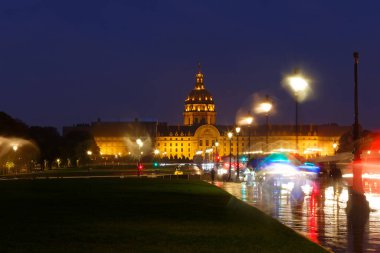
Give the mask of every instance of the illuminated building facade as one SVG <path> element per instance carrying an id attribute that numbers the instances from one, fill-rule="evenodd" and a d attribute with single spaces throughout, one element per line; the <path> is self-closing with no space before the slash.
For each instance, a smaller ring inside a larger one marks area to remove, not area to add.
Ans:
<path id="1" fill-rule="evenodd" d="M 99 121 L 87 126 L 93 135 L 102 155 L 119 157 L 140 154 L 141 150 L 137 149 L 136 139 L 143 138 L 145 154 L 152 154 L 156 150 L 155 155 L 160 157 L 193 159 L 195 155 L 199 155 L 205 160 L 212 160 L 217 156 L 229 156 L 230 152 L 234 157 L 239 151 L 239 154 L 258 153 L 266 151 L 281 151 L 295 152 L 296 142 L 294 125 L 269 125 L 268 146 L 266 142 L 266 130 L 265 126 L 242 126 L 238 138 L 234 130 L 236 126 L 222 126 L 216 124 L 216 110 L 212 95 L 205 89 L 204 76 L 199 67 L 194 88 L 185 99 L 183 118 L 183 125 L 176 126 L 155 122 L 140 122 L 136 120 L 132 122 L 105 122 Z M 327 125 L 299 125 L 298 147 L 299 154 L 310 157 L 317 156 L 333 155 L 336 151 L 340 136 L 345 132 L 349 131 L 350 127 L 344 127 L 333 124 Z M 227 132 L 232 132 L 231 144 Z"/>

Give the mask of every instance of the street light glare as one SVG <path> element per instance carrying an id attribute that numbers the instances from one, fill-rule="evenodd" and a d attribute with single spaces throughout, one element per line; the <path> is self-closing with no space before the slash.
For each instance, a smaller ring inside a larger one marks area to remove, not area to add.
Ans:
<path id="1" fill-rule="evenodd" d="M 241 129 L 240 127 L 236 127 L 235 129 L 237 134 L 238 133 L 239 133 Z"/>
<path id="2" fill-rule="evenodd" d="M 228 136 L 229 139 L 231 139 L 233 135 L 233 133 L 232 132 L 228 132 L 227 136 Z"/>
<path id="3" fill-rule="evenodd" d="M 261 112 L 269 113 L 267 112 L 271 111 L 272 107 L 272 104 L 268 102 L 264 102 L 260 104 L 259 109 Z"/>
<path id="4" fill-rule="evenodd" d="M 296 93 L 302 92 L 306 90 L 308 86 L 308 82 L 302 77 L 300 76 L 296 76 L 294 77 L 289 77 L 289 84 L 292 90 Z"/>
<path id="5" fill-rule="evenodd" d="M 143 143 L 141 139 L 137 139 L 136 141 L 137 145 L 141 148 L 143 145 Z"/>
<path id="6" fill-rule="evenodd" d="M 250 116 L 245 119 L 246 124 L 251 125 L 253 121 L 253 117 Z"/>

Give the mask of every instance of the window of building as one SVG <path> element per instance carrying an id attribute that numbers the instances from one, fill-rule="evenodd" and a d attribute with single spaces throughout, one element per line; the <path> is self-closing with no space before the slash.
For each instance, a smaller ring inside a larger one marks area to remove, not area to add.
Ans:
<path id="1" fill-rule="evenodd" d="M 188 146 L 190 146 L 190 143 L 188 143 Z"/>
<path id="2" fill-rule="evenodd" d="M 176 147 L 175 152 L 178 152 L 178 149 Z"/>
<path id="3" fill-rule="evenodd" d="M 183 148 L 181 148 L 181 152 L 183 152 Z"/>
<path id="4" fill-rule="evenodd" d="M 183 146 L 183 143 L 181 143 L 181 146 Z"/>
<path id="5" fill-rule="evenodd" d="M 212 140 L 212 146 L 215 146 L 215 140 Z"/>
<path id="6" fill-rule="evenodd" d="M 203 146 L 202 140 L 199 140 L 199 146 Z"/>
<path id="7" fill-rule="evenodd" d="M 157 146 L 160 146 L 160 143 L 157 143 Z"/>
<path id="8" fill-rule="evenodd" d="M 188 148 L 188 152 L 190 153 L 190 148 Z"/>
<path id="9" fill-rule="evenodd" d="M 175 143 L 175 146 L 178 146 L 178 143 Z"/>
<path id="10" fill-rule="evenodd" d="M 206 140 L 206 146 L 209 146 L 209 140 Z"/>
<path id="11" fill-rule="evenodd" d="M 172 146 L 172 143 L 170 143 L 170 146 Z"/>

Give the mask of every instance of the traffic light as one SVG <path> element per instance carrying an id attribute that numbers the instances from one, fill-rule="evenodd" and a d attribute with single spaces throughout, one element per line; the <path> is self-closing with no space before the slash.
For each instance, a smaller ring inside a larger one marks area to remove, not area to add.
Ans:
<path id="1" fill-rule="evenodd" d="M 142 170 L 143 168 L 143 164 L 142 163 L 138 163 L 138 170 Z"/>
<path id="2" fill-rule="evenodd" d="M 219 162 L 220 160 L 220 156 L 218 154 L 216 157 L 216 161 Z"/>
<path id="3" fill-rule="evenodd" d="M 155 162 L 154 161 L 153 166 L 157 168 L 159 166 L 158 162 Z"/>

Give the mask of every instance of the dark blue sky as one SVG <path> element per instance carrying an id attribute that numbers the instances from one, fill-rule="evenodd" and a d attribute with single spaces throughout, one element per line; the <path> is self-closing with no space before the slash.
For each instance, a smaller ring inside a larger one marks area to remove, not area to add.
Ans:
<path id="1" fill-rule="evenodd" d="M 194 85 L 198 60 L 202 63 L 206 88 L 213 94 L 217 109 L 217 121 L 221 124 L 233 124 L 237 111 L 248 102 L 252 94 L 268 94 L 276 100 L 277 113 L 271 117 L 271 122 L 292 124 L 294 120 L 294 102 L 288 93 L 281 85 L 281 79 L 295 67 L 300 67 L 313 81 L 313 97 L 300 106 L 300 121 L 304 123 L 328 123 L 351 124 L 353 120 L 353 51 L 357 50 L 360 54 L 359 79 L 360 103 L 360 120 L 367 129 L 380 128 L 380 121 L 377 111 L 380 106 L 380 73 L 379 68 L 380 46 L 380 1 L 222 1 L 164 1 L 112 1 L 2 0 L 0 7 L 0 76 L 1 90 L 0 109 L 30 125 L 51 125 L 56 127 L 94 121 L 98 118 L 105 120 L 122 120 L 138 118 L 181 123 L 184 100 Z"/>

